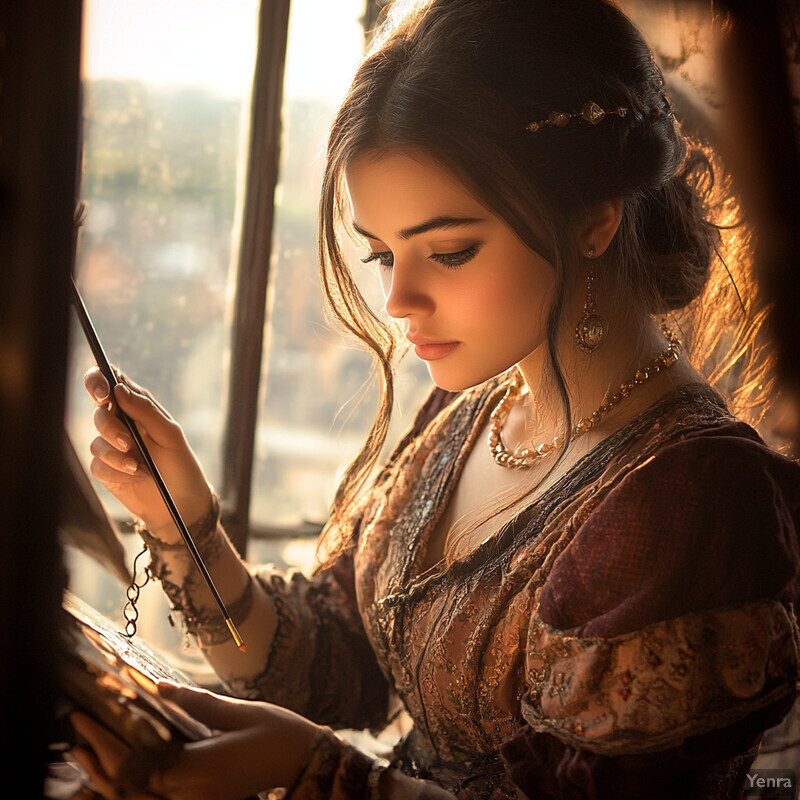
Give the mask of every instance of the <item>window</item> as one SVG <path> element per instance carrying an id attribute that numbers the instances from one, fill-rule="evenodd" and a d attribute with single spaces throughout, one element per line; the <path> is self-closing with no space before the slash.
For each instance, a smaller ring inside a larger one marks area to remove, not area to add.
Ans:
<path id="1" fill-rule="evenodd" d="M 84 165 L 81 197 L 88 206 L 79 249 L 78 282 L 110 358 L 138 382 L 150 389 L 184 426 L 214 482 L 219 480 L 219 457 L 227 377 L 224 353 L 230 345 L 230 325 L 226 317 L 232 275 L 233 237 L 250 88 L 255 50 L 257 0 L 237 0 L 220 13 L 213 4 L 183 2 L 122 4 L 107 0 L 87 0 L 85 17 L 84 88 Z M 93 433 L 86 423 L 80 376 L 92 362 L 87 350 L 76 350 L 69 427 L 83 454 Z"/>
<path id="2" fill-rule="evenodd" d="M 308 534 L 324 521 L 338 473 L 355 452 L 376 408 L 370 396 L 360 405 L 352 401 L 369 377 L 370 359 L 329 330 L 323 318 L 316 249 L 316 214 L 325 132 L 362 54 L 364 0 L 292 0 L 288 31 L 282 118 L 281 156 L 269 263 L 254 266 L 269 276 L 264 332 L 237 319 L 237 282 L 248 221 L 244 194 L 248 177 L 248 142 L 252 116 L 261 112 L 249 104 L 256 61 L 259 10 L 257 0 L 239 0 L 223 4 L 190 0 L 121 4 L 115 0 L 84 0 L 84 160 L 81 197 L 88 207 L 78 252 L 77 281 L 109 358 L 133 379 L 151 390 L 182 426 L 216 488 L 234 481 L 231 526 L 252 560 L 308 565 L 315 542 Z M 82 387 L 82 375 L 94 361 L 77 331 L 73 341 L 67 429 L 82 459 L 88 464 L 92 406 Z M 69 552 L 72 590 L 112 619 L 120 619 L 124 594 L 119 584 L 83 555 Z M 179 664 L 197 673 L 202 661 L 180 650 L 181 633 L 169 628 L 161 589 L 147 587 L 139 603 L 139 632 L 153 646 L 178 653 Z M 249 404 L 258 411 L 249 435 L 254 441 L 253 458 L 231 478 L 226 472 L 224 449 L 248 433 L 235 409 Z M 258 353 L 263 332 L 263 363 L 249 364 L 261 383 L 243 381 L 230 399 L 231 364 L 239 352 Z M 424 368 L 415 367 L 398 380 L 398 392 L 409 412 L 429 386 Z M 100 490 L 112 514 L 123 521 L 129 515 Z M 131 560 L 140 547 L 138 537 L 122 535 Z"/>

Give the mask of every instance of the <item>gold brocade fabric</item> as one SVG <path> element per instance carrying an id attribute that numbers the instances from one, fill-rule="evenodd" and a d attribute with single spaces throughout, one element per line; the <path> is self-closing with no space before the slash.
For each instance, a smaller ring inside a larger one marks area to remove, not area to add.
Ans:
<path id="1" fill-rule="evenodd" d="M 382 669 L 416 725 L 399 762 L 423 777 L 432 777 L 463 797 L 515 797 L 514 790 L 502 774 L 497 754 L 500 743 L 526 721 L 572 745 L 614 753 L 658 749 L 742 716 L 746 705 L 770 702 L 764 687 L 787 693 L 798 666 L 793 624 L 780 604 L 711 612 L 696 618 L 668 621 L 610 643 L 560 637 L 537 619 L 537 595 L 555 562 L 593 510 L 625 476 L 682 433 L 730 419 L 717 400 L 704 391 L 683 391 L 652 409 L 594 449 L 538 501 L 460 563 L 431 575 L 419 575 L 427 540 L 443 509 L 478 430 L 495 404 L 499 392 L 484 390 L 482 398 L 466 392 L 436 418 L 382 473 L 362 523 L 355 568 L 359 607 Z M 665 658 L 661 669 L 654 671 L 647 654 L 672 649 L 686 654 L 686 661 Z M 636 676 L 626 702 L 616 690 L 628 667 Z M 746 644 L 747 663 L 736 676 L 732 649 Z M 711 649 L 713 664 L 693 655 Z M 716 636 L 725 644 L 724 653 L 715 654 Z M 670 707 L 651 714 L 662 698 Z"/>

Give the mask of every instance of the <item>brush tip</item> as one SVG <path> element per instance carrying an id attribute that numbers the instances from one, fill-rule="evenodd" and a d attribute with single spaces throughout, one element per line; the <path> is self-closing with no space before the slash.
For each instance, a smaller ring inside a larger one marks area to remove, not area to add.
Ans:
<path id="1" fill-rule="evenodd" d="M 242 652 L 246 652 L 246 648 L 244 644 L 243 640 L 230 617 L 226 617 L 225 620 L 230 631 L 232 635 L 234 642 L 237 646 Z"/>

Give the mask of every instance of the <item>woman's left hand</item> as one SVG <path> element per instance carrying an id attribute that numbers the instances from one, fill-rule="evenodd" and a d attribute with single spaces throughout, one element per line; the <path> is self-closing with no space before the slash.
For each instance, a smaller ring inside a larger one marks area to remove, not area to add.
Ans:
<path id="1" fill-rule="evenodd" d="M 158 688 L 161 696 L 178 704 L 192 716 L 216 732 L 211 738 L 186 744 L 174 764 L 165 770 L 151 773 L 148 791 L 139 798 L 161 797 L 170 800 L 240 800 L 270 788 L 291 785 L 306 762 L 320 727 L 293 712 L 268 703 L 233 699 L 202 690 L 161 682 Z M 81 746 L 73 748 L 73 755 L 86 771 L 95 790 L 108 800 L 121 800 L 115 788 L 120 770 L 132 751 L 125 744 L 105 728 L 83 713 L 75 712 L 71 719 L 76 730 L 89 744 L 91 749 Z M 125 800 L 135 800 L 130 794 Z"/>

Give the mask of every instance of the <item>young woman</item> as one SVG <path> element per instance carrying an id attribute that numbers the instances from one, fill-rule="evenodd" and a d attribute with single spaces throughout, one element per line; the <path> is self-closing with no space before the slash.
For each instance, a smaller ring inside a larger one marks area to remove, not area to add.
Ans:
<path id="1" fill-rule="evenodd" d="M 716 365 L 717 384 L 739 389 L 734 399 L 755 402 L 765 384 L 756 340 L 761 319 L 746 275 L 747 243 L 740 229 L 714 225 L 736 216 L 729 198 L 717 207 L 712 165 L 682 135 L 649 50 L 629 20 L 604 0 L 428 0 L 389 18 L 359 70 L 331 131 L 319 221 L 323 286 L 333 316 L 373 351 L 383 371 L 382 407 L 362 452 L 344 478 L 323 537 L 324 563 L 311 578 L 246 567 L 219 525 L 217 502 L 175 421 L 146 392 L 126 379 L 112 397 L 98 372 L 88 373 L 86 385 L 97 401 L 93 472 L 142 522 L 154 572 L 236 700 L 169 686 L 162 689 L 219 733 L 186 748 L 177 763 L 135 781 L 134 790 L 171 798 L 239 798 L 279 786 L 292 798 L 725 798 L 738 796 L 764 730 L 780 721 L 793 702 L 798 671 L 797 631 L 792 608 L 798 593 L 798 466 L 770 450 L 726 405 L 693 365 Z M 119 421 L 106 405 L 112 399 L 139 424 L 248 647 L 237 650 Z M 436 388 L 376 479 L 369 476 L 385 439 L 397 331 L 427 363 Z M 148 771 L 119 742 L 82 715 L 74 724 L 94 748 L 75 751 L 106 797 Z M 329 728 L 382 728 L 392 698 L 399 698 L 414 727 L 389 756 L 389 768 L 336 738 Z M 379 273 L 392 326 L 383 323 L 363 302 L 340 249 L 342 235 L 354 235 Z"/>

